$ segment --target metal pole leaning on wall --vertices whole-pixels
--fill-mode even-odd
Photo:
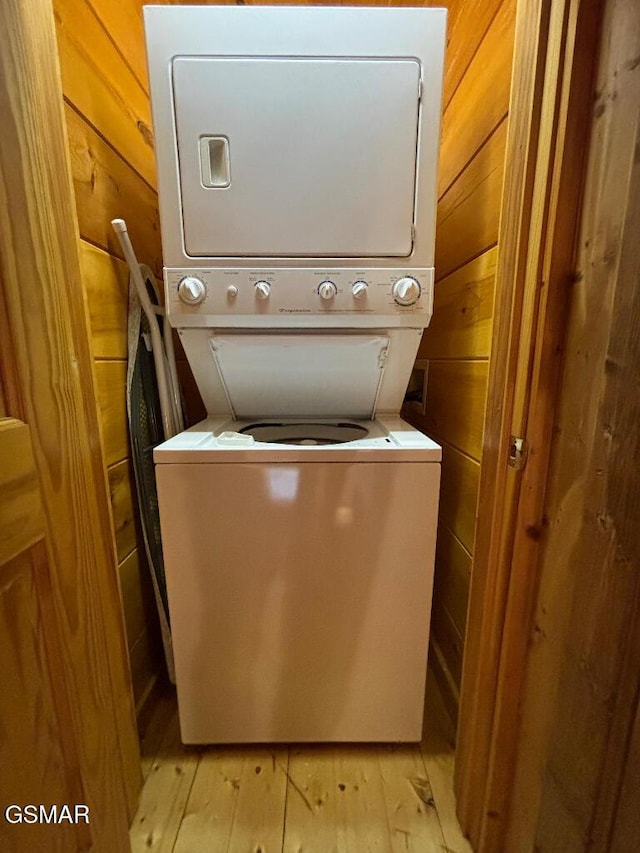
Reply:
[[[149,298],[141,270],[130,239],[125,220],[115,219],[111,222],[131,272],[132,277],[141,305],[149,324],[165,439],[172,437],[184,428],[179,403],[179,393],[177,383],[177,372],[170,328],[165,328],[165,348],[156,315],[156,309]]]

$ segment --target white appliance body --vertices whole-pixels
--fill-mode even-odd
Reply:
[[[173,633],[182,738],[186,742],[417,741],[421,738],[440,471],[440,447],[398,419],[368,425],[368,438],[334,446],[226,445],[217,437],[225,425],[218,421],[205,422],[165,443],[156,453],[163,542]]]
[[[167,303],[172,324],[179,328],[319,328],[424,328],[431,317],[436,189],[446,9],[386,8],[149,6],[145,8]],[[185,299],[179,283],[189,274],[203,285],[195,300]],[[407,297],[399,297],[393,286],[408,276],[418,284]],[[334,285],[333,296],[322,292],[323,281]]]
[[[444,9],[160,6],[144,8],[158,169],[167,315],[180,337],[208,412],[208,420],[154,450],[182,732],[184,742],[419,740],[421,736],[441,449],[397,418],[421,337],[432,314],[436,184],[446,13]]]

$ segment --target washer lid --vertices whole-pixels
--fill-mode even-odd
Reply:
[[[251,438],[258,442],[302,446],[332,445],[348,443],[366,438],[369,432],[367,428],[358,423],[347,421],[293,421],[288,419],[283,422],[267,419],[250,423],[238,429],[238,433],[230,433],[234,435],[239,435],[243,438]],[[218,436],[219,442],[225,433]]]
[[[184,246],[188,256],[295,257],[406,257],[412,252],[413,238],[421,67],[418,60],[386,58],[176,57],[171,65],[178,151]]]
[[[378,394],[384,371],[389,342],[386,336],[354,335],[268,335],[237,334],[224,336],[215,336],[210,339],[211,350],[234,418],[323,417],[370,419],[375,413]]]

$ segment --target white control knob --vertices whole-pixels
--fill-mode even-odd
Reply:
[[[192,276],[186,276],[181,279],[178,285],[178,295],[181,301],[188,305],[198,305],[206,298],[206,288],[204,282],[199,278]]]
[[[256,297],[262,300],[268,299],[270,295],[271,286],[268,282],[264,281],[257,281],[254,286]]]
[[[355,282],[352,286],[352,294],[354,298],[359,300],[366,297],[368,286],[366,282],[361,280]]]
[[[392,294],[394,299],[399,305],[408,306],[413,305],[419,298],[421,294],[421,286],[417,279],[410,277],[404,277],[396,281],[392,288]]]
[[[230,298],[235,298],[238,294],[239,291],[237,286],[235,285],[229,285],[227,288],[227,296]]]
[[[323,300],[332,300],[337,293],[337,289],[336,285],[332,282],[327,280],[321,283],[318,288],[318,293]]]

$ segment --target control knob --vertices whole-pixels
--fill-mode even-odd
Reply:
[[[419,298],[421,294],[421,286],[417,279],[407,276],[399,279],[395,282],[392,288],[392,295],[397,304],[404,306],[409,306],[414,304]]]
[[[271,286],[268,282],[264,281],[259,281],[254,284],[255,293],[256,297],[262,300],[268,299],[270,295]]]
[[[334,298],[337,293],[337,289],[336,285],[332,281],[326,280],[321,283],[318,288],[318,292],[320,296],[323,300],[330,300]]]
[[[364,298],[367,294],[368,286],[365,281],[360,280],[353,283],[352,288],[352,294],[354,298],[359,300]]]
[[[186,276],[181,279],[178,285],[178,296],[183,303],[194,306],[200,304],[206,298],[206,288],[204,282],[200,279],[194,276]]]

